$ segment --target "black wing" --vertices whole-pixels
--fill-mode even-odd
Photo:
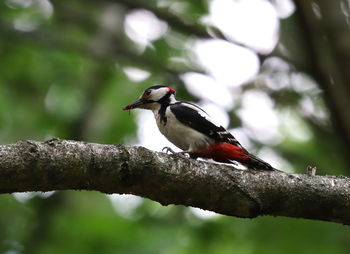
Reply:
[[[170,105],[170,109],[177,119],[182,123],[212,138],[217,142],[225,142],[233,144],[243,148],[241,145],[224,127],[216,125],[207,118],[206,119],[207,114],[204,110],[193,104],[185,102],[177,102],[177,103]]]

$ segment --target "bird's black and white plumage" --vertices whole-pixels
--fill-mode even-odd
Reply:
[[[239,162],[249,168],[268,170],[275,170],[271,165],[251,154],[223,127],[217,125],[213,122],[205,111],[196,105],[188,102],[177,101],[175,98],[175,90],[170,87],[164,86],[152,86],[145,90],[139,99],[133,103],[124,107],[124,110],[130,110],[136,108],[148,109],[153,112],[160,132],[173,144],[187,153],[193,158],[210,158],[218,162],[231,163]]]

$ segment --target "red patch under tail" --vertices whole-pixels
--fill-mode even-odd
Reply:
[[[223,142],[222,143],[218,143],[214,144],[208,146],[203,149],[199,155],[199,157],[210,158],[216,161],[220,162],[229,163],[233,160],[243,163],[248,162],[249,158],[248,154],[241,148],[232,144]]]
[[[248,168],[266,170],[275,170],[271,165],[251,154],[242,148],[232,144],[224,142],[218,143],[208,146],[204,149],[196,156],[206,158],[210,158],[216,161],[226,163],[233,163],[233,161],[239,162]]]

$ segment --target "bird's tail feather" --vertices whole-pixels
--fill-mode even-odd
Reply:
[[[249,153],[248,156],[248,160],[243,164],[249,168],[255,169],[258,170],[262,170],[277,171],[281,171],[279,170],[278,170],[273,167],[268,163],[259,158],[254,155]]]
[[[230,143],[224,142],[220,142],[222,143],[217,143],[210,145],[206,147],[199,153],[191,153],[191,157],[195,158],[199,157],[206,158],[211,158],[218,162],[229,163],[234,163],[234,161],[239,162],[248,168],[252,169],[261,170],[275,171],[279,171],[271,166],[271,165],[252,154],[251,154],[243,148],[239,146]]]

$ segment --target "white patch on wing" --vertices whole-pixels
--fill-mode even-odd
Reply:
[[[210,122],[214,124],[214,125],[219,127],[220,125],[216,123],[215,122],[209,115],[208,113],[198,106],[196,105],[184,102],[181,104],[187,107],[191,108],[197,111],[200,116],[201,116]]]
[[[210,119],[209,115],[202,111],[198,111],[199,114],[206,119],[210,121]]]

